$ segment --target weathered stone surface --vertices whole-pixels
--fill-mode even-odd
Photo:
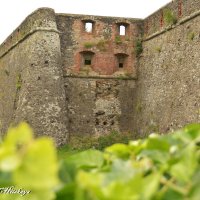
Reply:
[[[200,39],[199,35],[200,23],[200,16],[199,16],[169,31],[143,43],[143,53],[140,59],[140,64],[138,69],[137,98],[135,96],[135,122],[136,122],[135,126],[143,134],[155,131],[167,132],[171,129],[179,128],[189,123],[200,123],[200,64],[199,60],[200,56]]]
[[[69,114],[69,130],[70,134],[74,135],[95,134],[104,134],[108,133],[112,131],[133,131],[133,107],[126,109],[124,109],[128,106],[132,104],[133,98],[133,93],[135,86],[133,80],[121,80],[89,78],[88,79],[82,78],[67,78],[65,85],[67,98],[67,102]],[[125,120],[122,119],[125,117]]]
[[[10,124],[14,124],[24,120],[30,123],[30,124],[38,135],[47,135],[53,137],[58,145],[65,144],[67,141],[68,134],[67,129],[67,115],[65,97],[64,84],[62,76],[62,70],[60,66],[60,60],[61,60],[59,36],[57,32],[48,28],[56,28],[55,15],[51,9],[40,9],[30,16],[24,24],[30,24],[34,18],[35,19],[34,24],[38,22],[42,29],[46,29],[39,31],[32,31],[33,33],[27,36],[27,39],[21,41],[12,49],[5,54],[0,60],[0,89],[2,97],[0,100],[0,109],[1,131],[3,134]],[[37,25],[31,26],[32,30],[37,29]],[[44,24],[40,25],[42,21]]]
[[[200,66],[199,61],[200,53],[200,0],[177,0],[170,3],[144,20],[83,15],[61,14],[55,14],[53,10],[48,8],[41,8],[29,15],[25,20],[7,39],[0,47],[0,134],[3,135],[9,126],[24,120],[30,123],[38,135],[47,135],[53,137],[57,145],[66,144],[70,135],[97,135],[115,131],[125,132],[130,131],[141,137],[154,131],[166,132],[172,129],[178,128],[190,123],[200,123]],[[91,22],[94,28],[91,33],[84,30],[85,22]],[[126,27],[126,35],[119,35],[120,24]],[[168,25],[164,14],[167,9],[168,16],[172,21]],[[140,56],[141,48],[140,38],[144,32],[142,44],[143,52]]]
[[[145,36],[151,35],[152,34],[156,32],[166,28],[166,26],[171,24],[172,26],[174,23],[178,23],[182,21],[183,19],[193,15],[194,13],[199,12],[200,6],[200,1],[198,0],[176,0],[169,3],[165,6],[161,8],[157,11],[145,19],[144,20],[144,32]],[[166,10],[168,11],[166,14]]]

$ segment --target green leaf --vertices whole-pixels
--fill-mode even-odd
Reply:
[[[9,129],[6,137],[4,143],[5,146],[7,147],[11,146],[15,148],[16,150],[23,145],[30,143],[33,138],[33,132],[32,130],[27,123],[21,123],[15,128],[11,128]]]
[[[77,175],[76,181],[77,185],[78,186],[75,194],[76,198],[74,199],[79,200],[94,200],[99,199],[104,200],[104,197],[101,185],[103,178],[103,174],[95,172],[87,172],[80,170]]]
[[[12,176],[11,172],[1,172],[0,170],[0,187],[4,187],[8,186],[13,185],[12,180]]]
[[[123,144],[118,143],[111,146],[106,148],[105,151],[106,152],[112,154],[110,155],[114,155],[120,158],[127,158],[129,157],[131,152],[129,146],[124,144]]]
[[[187,125],[184,129],[184,132],[190,136],[192,138],[190,139],[195,139],[200,137],[200,124],[189,124],[191,125]]]
[[[152,150],[142,150],[140,154],[138,154],[137,158],[146,157],[151,158],[155,163],[166,164],[169,159],[170,158],[169,153],[165,152],[166,151]]]
[[[104,162],[104,157],[102,152],[95,150],[88,150],[82,152],[76,153],[70,156],[61,162],[60,166],[59,175],[61,180],[66,183],[70,183],[74,181],[77,173],[79,169],[89,170],[95,168],[99,168],[99,169],[103,166]]]
[[[199,200],[200,194],[200,170],[199,167],[197,171],[196,169],[196,172],[193,177],[192,180],[192,186],[190,190],[189,199],[192,200]]]
[[[76,184],[74,183],[70,183],[72,184],[67,184],[59,190],[56,194],[56,200],[65,200],[63,199],[75,200],[75,196]]]
[[[159,198],[154,199],[156,200],[184,200],[184,195],[173,190],[168,188],[166,192]]]
[[[115,159],[112,164],[110,171],[111,172],[106,173],[105,179],[104,180],[104,184],[109,184],[111,182],[116,181],[120,181],[125,183],[131,179],[135,174],[140,173],[141,175],[141,170],[137,168],[133,168],[133,163],[130,161],[126,161],[118,159]]]
[[[73,155],[68,157],[65,161],[67,163],[71,163],[77,168],[85,168],[83,169],[92,168],[99,168],[103,166],[104,160],[103,153],[97,150],[87,150]]]
[[[151,136],[150,135],[148,139],[146,139],[145,149],[156,150],[163,151],[167,151],[168,153],[170,146],[169,142],[164,138],[166,137],[158,136],[156,135],[155,137]]]
[[[104,199],[102,200],[138,200],[142,199],[140,198],[143,187],[142,186],[142,179],[141,175],[138,174],[131,179],[125,183],[119,181],[115,181],[106,187],[102,188],[102,189],[104,193]]]
[[[58,167],[56,155],[56,151],[53,144],[52,140],[45,138],[40,138],[29,146],[26,153],[25,153],[22,165],[17,169],[14,171],[13,175],[13,179],[16,185],[16,186],[21,187],[27,188],[27,189],[32,191],[30,195],[29,194],[29,199],[33,198],[44,199],[52,199],[54,196],[53,188],[58,184],[58,179],[57,175],[58,171]]]
[[[78,169],[77,169],[75,164],[74,163],[69,161],[67,163],[67,160],[62,160],[62,162],[60,164],[59,172],[59,176],[60,180],[64,183],[68,183],[66,184],[73,182],[75,179],[77,172]]]
[[[144,140],[134,140],[136,141],[131,141],[130,140],[129,145],[131,152],[132,152],[136,155],[144,148],[143,141]]]
[[[32,133],[33,135],[31,128],[25,123],[21,123],[20,125],[15,128],[10,128],[5,138],[5,140],[2,145],[1,143],[0,150],[0,170],[7,171],[11,171],[18,167],[20,165],[21,161],[21,157],[26,147],[32,140]]]
[[[143,187],[142,198],[143,200],[147,200],[152,199],[152,198],[156,193],[159,187],[160,183],[161,174],[159,172],[155,172],[147,176],[142,179],[142,186],[140,187]]]
[[[190,180],[194,173],[198,165],[198,162],[196,152],[195,154],[196,147],[194,144],[190,144],[185,149],[184,148],[180,154],[180,159],[175,164],[171,166],[170,172],[176,179],[181,181],[186,182],[190,181]]]

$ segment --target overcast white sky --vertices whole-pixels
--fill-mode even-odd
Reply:
[[[24,20],[24,18],[36,9],[40,7],[50,7],[54,9],[58,13],[86,14],[108,16],[130,17],[137,18],[144,18],[152,13],[162,6],[163,6],[172,0],[4,0],[6,1],[1,1],[0,6],[0,45],[4,41],[6,37],[10,35],[13,30]]]

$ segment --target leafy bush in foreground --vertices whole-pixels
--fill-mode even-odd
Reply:
[[[76,153],[61,160],[59,164],[59,173],[58,170],[58,162],[56,161],[55,150],[50,139],[40,139],[34,140],[31,135],[31,131],[25,123],[20,126],[10,130],[5,140],[0,146],[0,187],[4,187],[13,185],[19,188],[25,188],[32,192],[23,197],[16,195],[0,194],[0,199],[6,199],[49,200],[53,199],[60,200],[156,200],[199,200],[200,192],[200,124],[194,125],[190,125],[181,130],[171,134],[161,136],[153,134],[144,140],[130,141],[129,144],[115,144],[106,148],[103,152],[96,150],[89,150]]]
[[[0,200],[19,200],[23,199],[30,200],[49,200],[55,198],[55,194],[54,190],[59,182],[57,174],[58,174],[58,165],[56,153],[56,150],[51,139],[45,138],[41,138],[34,141],[32,131],[28,125],[23,123],[16,128],[9,129],[8,133],[5,139],[1,145],[0,143]],[[22,191],[31,192],[26,195],[22,196]],[[11,194],[15,192],[17,194]]]

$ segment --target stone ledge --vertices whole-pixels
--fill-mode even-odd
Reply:
[[[156,32],[149,36],[143,39],[144,42],[152,39],[162,34],[175,28],[181,25],[194,18],[195,18],[200,15],[200,10],[196,12],[195,12],[190,15],[185,17],[178,22],[176,23],[178,24],[172,25],[171,25],[165,28],[160,31]]]
[[[15,43],[14,43],[9,47],[11,48],[9,48],[4,52],[0,55],[0,59],[1,58],[4,56],[16,46],[22,42],[31,35],[35,33],[36,32],[42,31],[47,32],[54,32],[60,34],[60,32],[58,30],[50,28],[51,29],[47,28],[34,28],[36,29],[32,30],[29,32],[23,37]]]
[[[62,77],[67,78],[65,77],[70,78],[75,78],[90,79],[109,79],[124,80],[137,80],[137,77],[127,77],[123,76],[125,77],[121,76],[121,77],[119,76],[117,77],[105,75],[94,76],[90,76],[76,75],[65,75]]]

